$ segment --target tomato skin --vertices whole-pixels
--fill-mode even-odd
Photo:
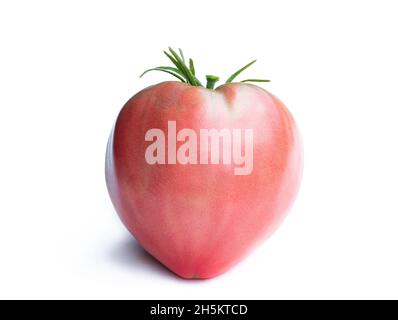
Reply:
[[[268,237],[279,225],[287,213],[297,194],[302,174],[303,161],[301,140],[294,119],[281,101],[266,91],[254,85],[235,83],[223,85],[214,91],[170,81],[161,83],[143,90],[128,101],[119,115],[109,140],[106,157],[106,180],[111,199],[123,223],[143,247],[147,251],[168,268],[183,278],[210,278],[221,274],[245,256],[254,245]],[[190,127],[196,131],[207,128],[227,128],[254,129],[254,147],[253,170],[250,175],[234,175],[235,164],[186,165],[180,164],[150,165],[145,161],[145,151],[149,143],[144,137],[148,129],[161,128],[166,134],[168,121],[177,121],[177,130]]]

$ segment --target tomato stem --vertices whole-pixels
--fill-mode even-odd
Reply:
[[[163,66],[147,69],[141,76],[141,77],[150,71],[159,71],[167,73],[172,75],[178,79],[182,82],[194,86],[204,87],[203,86],[196,76],[195,71],[194,63],[192,59],[186,60],[182,50],[178,48],[178,54],[176,51],[169,47],[169,52],[164,51],[164,53],[170,60],[174,65],[174,67],[167,66]],[[206,88],[212,90],[214,89],[216,83],[219,79],[219,77],[211,75],[206,75],[207,85],[206,83]],[[226,83],[231,83],[237,76],[257,61],[253,59],[253,61],[243,67],[231,75],[226,81]],[[267,80],[252,78],[245,80],[239,82],[268,82],[271,80]],[[185,64],[188,60],[189,65]]]
[[[217,81],[219,81],[219,77],[211,75],[206,75],[207,85],[206,83],[206,88],[209,89],[214,89],[214,87]]]

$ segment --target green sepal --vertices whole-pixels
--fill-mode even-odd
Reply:
[[[161,71],[172,75],[177,78],[181,81],[185,83],[186,83],[186,81],[183,75],[182,75],[178,69],[171,67],[154,67],[156,68],[152,68],[145,71],[139,76],[141,77],[145,75],[145,74],[151,71]]]
[[[259,79],[247,79],[245,80],[239,81],[243,83],[248,82],[271,82],[271,80]]]
[[[252,61],[248,64],[243,67],[234,73],[227,79],[226,83],[230,83],[241,73],[255,63],[258,60],[254,60]]]

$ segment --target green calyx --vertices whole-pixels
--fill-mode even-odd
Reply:
[[[167,73],[172,75],[177,78],[182,82],[194,86],[204,87],[203,86],[196,76],[194,63],[192,59],[188,59],[188,66],[187,64],[182,50],[178,48],[178,54],[176,51],[169,47],[169,52],[165,51],[163,52],[170,60],[173,63],[174,67],[167,66],[163,66],[147,69],[140,77],[151,71],[159,71]],[[237,76],[256,62],[256,59],[240,69],[234,73],[227,79],[225,83],[232,83]],[[206,75],[206,81],[207,79],[206,88],[209,89],[214,89],[215,84],[219,79],[219,77],[211,75]],[[243,83],[250,82],[270,82],[270,80],[258,79],[246,79],[246,80],[239,81]]]

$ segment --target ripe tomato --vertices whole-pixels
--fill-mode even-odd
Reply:
[[[222,273],[246,255],[254,245],[270,235],[282,221],[296,197],[302,173],[302,149],[298,131],[292,116],[280,100],[260,87],[244,83],[227,83],[214,90],[186,83],[169,81],[144,89],[127,102],[118,117],[109,140],[106,158],[106,179],[112,201],[123,223],[143,247],[147,251],[172,271],[184,278],[210,278]],[[203,138],[202,133],[214,133]]]

